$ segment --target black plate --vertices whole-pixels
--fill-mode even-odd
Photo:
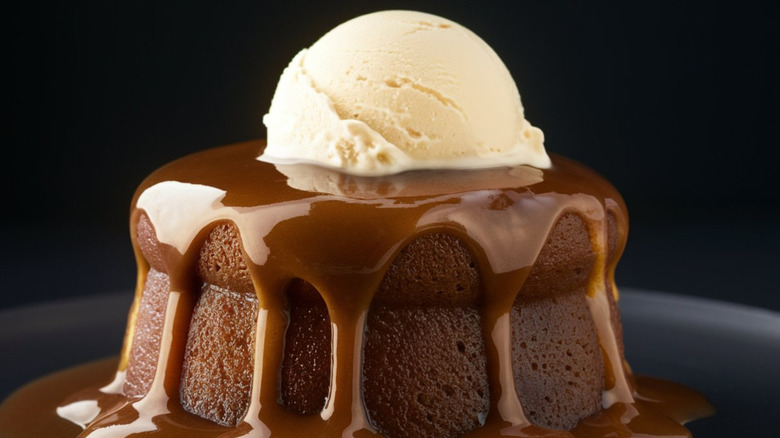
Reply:
[[[689,425],[695,437],[710,437],[777,436],[777,423],[780,414],[780,314],[764,310],[707,300],[622,288],[620,306],[624,326],[627,355],[635,373],[652,375],[683,383],[700,391],[708,397],[718,411],[713,417],[694,422]],[[130,292],[109,294],[92,298],[49,303],[37,306],[0,312],[0,399],[25,382],[54,371],[99,358],[119,354],[131,297]]]

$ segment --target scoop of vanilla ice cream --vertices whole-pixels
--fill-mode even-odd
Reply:
[[[299,52],[282,74],[268,113],[262,119],[267,128],[267,147],[259,159],[275,163],[311,162],[338,168],[347,173],[359,175],[386,175],[414,169],[449,168],[480,168],[526,164],[542,168],[551,166],[543,144],[543,132],[526,121],[518,90],[510,73],[495,52],[473,32],[456,23],[434,15],[409,11],[384,11],[357,17],[336,27],[310,47]]]

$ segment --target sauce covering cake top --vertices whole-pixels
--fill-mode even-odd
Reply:
[[[411,11],[385,11],[358,17],[339,26],[296,55],[281,76],[269,113],[264,117],[268,138],[195,153],[156,170],[140,185],[133,199],[130,226],[138,267],[138,281],[122,353],[112,382],[77,382],[85,388],[68,396],[44,424],[75,424],[82,428],[79,437],[126,437],[149,432],[158,436],[219,437],[379,436],[398,437],[518,436],[539,437],[687,436],[683,423],[706,414],[710,405],[695,392],[668,382],[633,376],[625,360],[614,270],[626,241],[628,225],[625,204],[613,186],[587,167],[545,152],[543,132],[528,122],[513,78],[491,47],[467,29],[441,17]]]

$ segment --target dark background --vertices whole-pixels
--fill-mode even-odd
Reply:
[[[547,150],[574,158],[602,172],[624,195],[631,214],[630,242],[617,273],[619,285],[701,296],[780,310],[780,216],[778,188],[779,61],[778,6],[747,2],[724,4],[532,2],[378,2],[366,0],[303,4],[294,2],[81,2],[15,2],[2,17],[5,36],[2,135],[2,307],[116,291],[132,291],[136,273],[127,229],[130,198],[144,176],[168,161],[191,152],[266,135],[261,123],[282,70],[293,56],[335,25],[362,13],[391,8],[417,9],[451,18],[476,32],[498,52],[516,79],[529,120],[545,131]]]

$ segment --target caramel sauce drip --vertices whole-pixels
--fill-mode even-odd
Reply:
[[[101,411],[80,436],[125,436],[158,429],[165,436],[214,437],[263,436],[379,436],[367,418],[361,392],[363,335],[367,314],[377,287],[398,253],[413,240],[425,234],[443,232],[461,239],[477,260],[484,296],[480,309],[487,359],[490,406],[483,426],[465,435],[469,437],[518,436],[602,437],[619,430],[622,437],[652,432],[659,436],[685,436],[687,432],[679,423],[701,415],[707,403],[688,390],[634,379],[623,360],[621,339],[615,324],[617,291],[612,277],[627,236],[627,212],[619,193],[605,180],[590,170],[562,157],[553,157],[553,167],[544,171],[526,166],[480,170],[411,172],[386,177],[361,178],[310,165],[276,166],[255,160],[265,143],[254,141],[193,154],[162,167],[143,181],[132,202],[131,227],[139,269],[139,285],[143,285],[152,265],[162,265],[171,281],[156,373],[146,396],[139,400],[93,390],[71,396],[65,404],[80,400],[96,400]],[[601,413],[587,419],[569,433],[535,427],[524,414],[513,376],[510,313],[515,299],[558,217],[573,211],[587,222],[596,259],[586,296],[604,356],[606,380]],[[258,301],[258,310],[251,401],[244,419],[236,428],[226,428],[183,412],[178,399],[182,358],[198,284],[195,273],[199,249],[209,229],[224,221],[236,224]],[[330,390],[320,415],[299,416],[279,404],[279,378],[286,326],[284,290],[297,278],[308,282],[321,294],[331,318],[332,346]],[[135,227],[142,213],[150,218],[160,243],[160,260],[146,260],[139,249]],[[118,372],[126,369],[144,286],[138,286]],[[609,221],[616,222],[617,235],[608,235]],[[660,386],[650,399],[640,394]]]

